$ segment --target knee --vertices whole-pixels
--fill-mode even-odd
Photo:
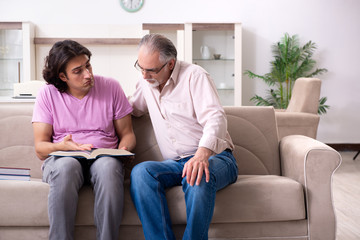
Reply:
[[[58,182],[65,185],[67,184],[71,184],[80,183],[83,181],[83,176],[82,169],[81,165],[78,160],[69,157],[65,157],[63,158],[59,158],[56,160],[54,165],[48,174],[48,178],[49,182],[55,183]]]
[[[122,172],[123,169],[121,161],[117,159],[110,157],[104,157],[100,158],[93,163],[92,168],[98,172],[103,174],[104,175],[112,174],[116,172]]]
[[[91,171],[92,177],[102,182],[108,182],[108,184],[115,183],[113,184],[118,184],[120,180],[122,182],[124,177],[123,166],[120,160],[113,158],[109,158],[103,157],[95,161],[91,167]]]
[[[188,194],[195,196],[199,195],[200,196],[213,192],[216,192],[216,188],[215,186],[216,180],[214,174],[210,173],[210,178],[209,182],[206,182],[206,179],[205,174],[203,175],[199,185],[196,185],[196,184],[192,186],[191,185],[187,183],[186,178],[183,179],[182,182],[183,193]]]
[[[132,170],[131,171],[130,178],[132,183],[139,181],[137,180],[144,177],[144,174],[148,174],[146,165],[147,165],[145,161],[134,166]]]
[[[133,186],[137,186],[145,184],[151,180],[148,178],[153,178],[151,171],[152,163],[150,162],[143,162],[138,164],[132,169],[130,177],[132,187]]]
[[[75,174],[83,171],[80,163],[79,162],[79,161],[74,158],[65,157],[57,160],[56,165],[56,169],[60,172],[67,174]]]

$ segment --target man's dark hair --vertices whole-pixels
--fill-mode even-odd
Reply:
[[[68,88],[67,84],[58,77],[61,72],[67,77],[66,71],[66,67],[69,61],[75,57],[82,55],[88,56],[89,60],[92,54],[88,49],[77,42],[72,40],[65,40],[63,41],[59,41],[55,43],[49,52],[49,55],[45,59],[45,65],[43,71],[43,77],[47,83],[53,85],[61,92],[65,92]]]

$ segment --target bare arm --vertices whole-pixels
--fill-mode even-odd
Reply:
[[[135,133],[134,135],[132,124],[131,115],[129,114],[124,117],[120,119],[115,120],[114,122],[114,126],[117,134],[120,140],[118,148],[120,149],[124,149],[130,151],[131,151],[135,148],[136,142]]]
[[[36,154],[40,160],[45,160],[50,152],[62,150],[64,151],[69,150],[91,150],[93,144],[79,144],[73,141],[71,135],[67,135],[61,142],[55,143],[51,142],[52,132],[52,125],[46,123],[34,122],[33,125],[34,136],[35,148]]]

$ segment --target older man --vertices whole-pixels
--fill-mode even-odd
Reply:
[[[212,80],[207,72],[199,66],[177,60],[177,52],[172,42],[164,36],[156,34],[150,34],[143,37],[139,45],[138,59],[134,66],[142,73],[142,77],[137,84],[136,90],[130,101],[134,109],[133,114],[138,116],[149,112],[157,139],[164,161],[147,161],[136,165],[131,174],[131,195],[141,221],[146,239],[175,239],[165,196],[165,189],[175,186],[182,185],[186,202],[187,224],[183,239],[208,239],[208,231],[214,208],[216,191],[236,181],[238,172],[237,165],[232,153],[233,143],[227,131],[227,120],[223,109],[220,103],[216,89]]]

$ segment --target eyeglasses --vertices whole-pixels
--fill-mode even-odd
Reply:
[[[159,68],[151,69],[145,69],[141,67],[138,63],[138,60],[137,60],[134,65],[135,68],[139,71],[143,73],[156,74],[157,74],[167,65],[169,61],[167,62]]]

